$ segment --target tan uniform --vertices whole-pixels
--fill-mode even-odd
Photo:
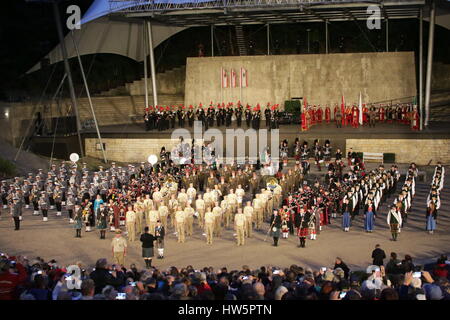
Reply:
[[[268,196],[268,195],[264,192],[260,194],[260,199],[262,211],[262,219],[264,219],[267,215]]]
[[[263,204],[260,199],[256,198],[253,201],[254,215],[255,225],[256,229],[260,229],[262,225],[263,219],[263,208],[262,206]]]
[[[245,190],[241,188],[237,188],[239,189],[236,189],[235,193],[237,198],[237,203],[239,208],[242,208],[242,205],[243,199],[245,195]]]
[[[170,198],[170,196],[169,189],[167,187],[163,186],[160,191],[161,195],[161,202],[163,202],[167,205]]]
[[[179,204],[182,208],[184,210],[186,206],[188,199],[188,195],[184,192],[180,192],[178,195],[178,202]]]
[[[186,216],[184,211],[176,211],[175,215],[176,225],[176,229],[179,243],[184,243],[185,241],[185,216]]]
[[[123,237],[114,237],[111,243],[111,244],[113,251],[113,257],[114,263],[120,265],[124,265],[125,263],[125,250],[127,247],[127,242],[125,238]]]
[[[236,194],[234,193],[230,194],[228,194],[227,199],[228,199],[228,203],[230,207],[232,215],[233,213],[234,215],[237,211],[238,203],[238,199]]]
[[[272,215],[274,206],[273,201],[273,196],[272,191],[266,190],[265,192],[267,195],[268,200],[266,206],[266,214],[265,218],[267,219]]]
[[[155,204],[158,209],[160,208],[158,207],[162,204],[163,198],[162,193],[159,191],[155,191],[152,196],[154,204]]]
[[[148,216],[147,225],[149,227],[150,233],[154,235],[154,233],[158,219],[159,219],[159,211],[155,209],[150,211]]]
[[[243,210],[243,213],[246,219],[245,232],[246,237],[251,237],[252,235],[252,231],[253,227],[252,222],[253,224],[253,214],[254,210],[252,206],[245,206]]]
[[[213,213],[214,212],[208,211],[205,214],[205,222],[204,220],[205,226],[205,231],[207,240],[207,244],[212,244],[212,241],[214,233],[215,217]]]
[[[178,184],[176,183],[172,183],[171,188],[170,186],[169,191],[170,195],[168,196],[175,195],[176,195],[178,190]]]
[[[175,211],[178,206],[178,200],[176,199],[170,199],[168,203],[169,215],[169,216],[171,223],[171,227],[175,227],[176,223],[175,215]]]
[[[142,233],[143,227],[143,223],[146,219],[145,212],[145,207],[143,202],[137,202],[136,205],[135,214],[136,212],[136,234],[138,235]]]
[[[152,211],[153,205],[154,203],[152,199],[145,199],[143,202],[145,212],[146,216],[145,214],[146,220],[148,215],[148,214],[151,209]]]
[[[274,208],[279,209],[281,205],[282,191],[281,185],[280,187],[279,185],[274,189],[273,194],[273,204]]]
[[[127,211],[126,216],[126,226],[129,240],[133,242],[134,240],[135,242],[136,228],[136,213],[133,211]]]
[[[224,200],[222,200],[220,205],[222,209],[223,216],[226,228],[229,228],[231,222],[232,216],[231,208],[228,201],[228,196],[225,196]]]
[[[199,226],[202,228],[203,227],[205,212],[205,203],[203,199],[197,199],[195,202],[195,206],[196,210],[198,213],[199,214],[198,219]]]
[[[214,232],[216,236],[220,236],[221,235],[222,227],[222,217],[223,211],[221,207],[215,206],[212,211],[214,215],[215,220],[214,221]]]
[[[245,227],[246,219],[243,213],[237,213],[234,218],[235,229],[237,234],[237,246],[244,245],[245,231]]]
[[[188,188],[186,192],[187,196],[188,196],[188,200],[191,205],[191,206],[195,207],[195,201],[197,192],[195,188]]]
[[[194,216],[195,210],[191,207],[187,207],[184,209],[185,215],[185,220],[186,232],[187,236],[192,236],[193,232],[193,228]]]
[[[158,210],[160,219],[163,226],[166,227],[167,225],[167,219],[169,212],[169,211],[168,207],[164,204],[162,204],[159,208]]]
[[[219,189],[215,189],[211,191],[212,199],[212,200],[214,203],[219,201],[220,200],[220,196],[222,195],[221,191]]]
[[[203,199],[205,203],[205,209],[209,207],[210,208],[212,209],[214,205],[211,193],[209,192],[205,192],[203,196]]]

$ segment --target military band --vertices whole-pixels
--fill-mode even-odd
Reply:
[[[296,233],[302,248],[306,247],[306,239],[317,240],[324,228],[340,217],[344,232],[349,232],[353,222],[363,211],[365,231],[372,232],[380,206],[397,192],[400,176],[397,166],[392,166],[389,171],[382,166],[367,172],[361,160],[350,151],[347,171],[338,148],[332,161],[332,143],[328,140],[322,145],[316,140],[310,150],[307,141],[302,144],[297,140],[294,144],[296,160],[294,167],[281,170],[274,176],[265,177],[260,174],[261,167],[251,164],[189,164],[175,166],[170,160],[170,154],[162,152],[165,158],[153,166],[145,163],[120,167],[114,163],[105,171],[101,166],[97,172],[91,172],[84,163],[80,169],[70,163],[62,163],[58,170],[54,165],[47,175],[41,170],[35,175],[29,175],[27,179],[16,178],[9,184],[4,180],[1,185],[2,206],[10,207],[12,216],[20,222],[22,206],[33,208],[33,215],[42,214],[44,222],[60,216],[76,229],[75,237],[79,239],[84,225],[86,232],[98,230],[101,239],[106,239],[106,230],[115,231],[125,227],[130,242],[135,242],[148,226],[153,235],[158,231],[160,235],[159,256],[163,257],[164,246],[163,237],[170,228],[181,245],[193,237],[198,229],[202,231],[207,245],[212,245],[215,238],[221,238],[225,230],[234,230],[237,246],[243,246],[255,231],[268,231],[277,247],[280,238],[287,239]],[[408,170],[403,184],[388,213],[388,221],[394,241],[407,222],[415,192],[415,180],[419,171],[413,163]],[[434,231],[437,214],[440,204],[439,193],[443,187],[444,168],[440,164],[435,170],[430,194],[427,200],[427,231]],[[322,179],[308,184],[307,178],[310,160],[328,169]],[[280,147],[285,148],[287,140]]]

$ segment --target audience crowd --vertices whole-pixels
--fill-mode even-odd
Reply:
[[[116,265],[110,265],[106,259],[99,259],[94,267],[89,270],[81,263],[63,268],[54,260],[47,262],[41,258],[29,260],[23,256],[13,257],[3,253],[0,262],[0,300],[186,300],[450,300],[449,267],[447,257],[443,255],[433,264],[422,266],[414,265],[412,258],[407,254],[403,260],[399,260],[393,251],[390,255],[390,260],[383,265],[384,253],[378,246],[372,255],[374,264],[361,271],[351,271],[341,258],[336,258],[333,268],[322,267],[318,271],[295,265],[285,268],[266,266],[253,270],[244,265],[240,270],[229,270],[225,267],[218,270],[208,267],[198,270],[191,266],[180,269],[173,267],[163,270],[153,268],[139,271],[133,263],[129,269]]]

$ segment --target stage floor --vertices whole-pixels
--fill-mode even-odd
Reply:
[[[255,232],[251,239],[246,239],[246,244],[240,248],[236,246],[232,229],[226,230],[221,238],[214,239],[213,245],[206,245],[202,231],[195,225],[194,237],[187,237],[185,244],[178,244],[171,228],[167,233],[165,249],[166,258],[162,260],[154,259],[154,265],[161,268],[173,266],[182,267],[191,264],[197,269],[205,266],[239,268],[245,264],[253,268],[265,265],[288,267],[292,264],[317,268],[324,266],[333,266],[335,256],[339,256],[354,270],[365,269],[371,262],[371,253],[378,242],[389,257],[390,252],[396,252],[401,259],[406,254],[410,254],[417,265],[434,260],[442,253],[450,254],[449,246],[450,240],[450,175],[447,175],[441,197],[442,204],[437,221],[437,230],[434,235],[429,235],[425,230],[425,203],[429,188],[429,183],[417,183],[412,212],[409,217],[408,223],[402,231],[397,242],[390,241],[390,233],[386,221],[387,207],[383,204],[375,223],[375,231],[371,234],[364,232],[362,214],[357,218],[349,233],[344,233],[340,227],[341,219],[332,220],[332,224],[325,227],[315,241],[307,241],[307,248],[297,248],[298,239],[290,234],[289,240],[280,239],[279,247],[273,247],[271,239],[264,240],[269,225],[264,224],[264,230]],[[100,240],[98,231],[87,233],[83,231],[81,239],[74,238],[75,231],[68,222],[67,213],[63,211],[63,217],[55,217],[56,211],[50,211],[48,223],[44,223],[41,216],[37,217],[31,215],[31,210],[25,210],[20,231],[13,231],[13,223],[8,215],[3,211],[0,221],[0,246],[2,251],[15,255],[24,255],[30,258],[38,256],[48,260],[54,258],[61,264],[65,265],[81,261],[87,266],[92,267],[97,259],[103,257],[111,259],[110,243],[114,235],[108,231],[106,240]],[[140,242],[129,243],[129,252],[126,259],[126,264],[136,263],[139,268],[143,268],[144,264],[142,259]]]
[[[294,139],[297,137],[307,139],[321,138],[322,139],[332,138],[339,139],[356,138],[369,139],[373,138],[382,139],[426,139],[450,137],[450,122],[431,122],[429,127],[420,132],[411,130],[407,125],[382,123],[378,124],[373,128],[366,126],[361,126],[357,128],[348,127],[336,128],[334,124],[319,124],[312,127],[307,132],[302,132],[299,125],[280,125],[280,138]],[[145,131],[144,123],[103,126],[99,127],[101,135],[107,138],[168,138],[174,129],[159,131],[155,130],[149,131]],[[83,137],[96,137],[96,128],[83,131]],[[260,129],[265,129],[265,122],[262,120]],[[230,128],[237,129],[237,125],[234,121]],[[218,127],[219,129],[225,132],[226,126]],[[247,130],[247,125],[243,123],[242,129]],[[193,128],[185,127],[191,132],[193,132]],[[217,127],[210,127],[216,129]]]

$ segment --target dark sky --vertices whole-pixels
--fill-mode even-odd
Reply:
[[[22,75],[54,47],[58,43],[58,39],[53,12],[52,4],[37,1],[15,0],[0,0],[0,38],[1,42],[0,51],[0,85],[13,81]],[[60,10],[63,21],[67,15],[66,10],[67,6],[74,4],[79,5],[83,14],[89,7],[93,0],[62,0],[60,3]],[[64,21],[63,24],[64,32],[67,32]]]

